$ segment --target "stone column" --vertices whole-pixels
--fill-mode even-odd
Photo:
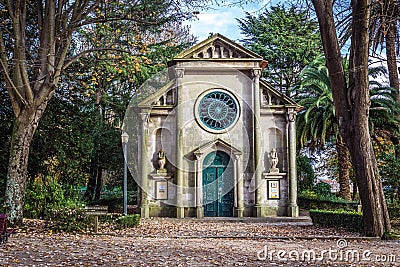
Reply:
[[[261,73],[261,68],[256,68],[252,70],[253,84],[253,101],[254,99],[253,107],[254,123],[253,127],[254,133],[253,132],[254,140],[253,146],[254,156],[253,158],[254,162],[254,167],[255,189],[255,212],[257,217],[265,217],[265,210],[263,198],[264,198],[265,192],[262,192],[262,156],[261,158],[262,150],[260,120],[261,109],[260,98],[259,80]]]
[[[287,120],[288,118],[288,129],[289,139],[288,137],[289,142],[288,147],[289,145],[289,180],[288,184],[289,188],[289,195],[288,216],[291,217],[299,217],[299,209],[297,205],[297,181],[296,158],[296,128],[295,124],[296,118],[296,113],[293,107],[288,110]]]
[[[146,127],[149,114],[145,112],[141,113],[140,114],[141,121],[140,126],[140,152],[141,164],[140,168],[141,174],[141,187],[142,195],[141,193],[140,213],[142,218],[149,218],[148,193],[148,182],[147,163],[148,159],[147,144],[147,131]]]
[[[199,218],[203,218],[204,216],[203,200],[202,173],[202,162],[201,164],[203,154],[200,152],[195,152],[196,162],[196,167],[195,172],[196,178],[195,176],[196,182],[196,217]]]
[[[175,68],[177,95],[176,118],[176,166],[177,188],[176,194],[177,203],[176,218],[184,218],[184,207],[182,198],[183,194],[183,162],[182,164],[183,155],[181,154],[181,150],[183,145],[181,132],[183,124],[182,123],[182,81],[184,74],[184,68]]]
[[[243,217],[244,207],[244,193],[243,188],[244,186],[242,169],[241,154],[237,153],[235,153],[235,163],[236,169],[235,167],[236,173],[235,173],[237,184],[234,186],[237,186],[237,217]]]

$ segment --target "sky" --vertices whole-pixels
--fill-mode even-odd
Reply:
[[[238,25],[237,18],[244,18],[246,11],[252,13],[250,14],[256,15],[264,6],[268,5],[272,2],[277,2],[279,1],[264,0],[257,4],[249,4],[242,7],[237,6],[233,7],[223,6],[218,6],[214,5],[208,10],[203,11],[198,15],[198,19],[187,23],[191,27],[191,32],[194,36],[198,37],[198,41],[202,41],[208,37],[210,33],[219,33],[235,41],[245,38],[241,34]]]

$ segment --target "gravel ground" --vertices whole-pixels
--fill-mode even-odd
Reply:
[[[312,226],[300,226],[254,222],[219,222],[196,220],[157,219],[142,220],[140,227],[109,233],[102,229],[103,233],[97,235],[75,234],[55,234],[42,229],[40,221],[30,221],[35,227],[30,226],[27,231],[21,231],[10,238],[8,243],[0,246],[0,266],[400,266],[400,241],[384,241],[373,239],[362,239],[358,234]]]

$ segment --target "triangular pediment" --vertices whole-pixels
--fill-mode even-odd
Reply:
[[[218,138],[218,139],[208,142],[202,145],[196,149],[193,153],[193,154],[197,156],[201,156],[210,152],[210,151],[221,150],[227,152],[228,154],[232,153],[233,154],[241,155],[242,154],[240,150],[223,140]]]
[[[143,108],[151,108],[159,106],[164,106],[173,104],[174,99],[168,100],[165,99],[165,96],[169,94],[170,91],[175,89],[175,79],[173,79],[157,91],[147,97],[138,104],[138,107]]]
[[[267,107],[276,106],[292,106],[296,108],[300,108],[302,106],[300,106],[292,99],[284,94],[283,94],[276,90],[266,81],[262,79],[260,81],[260,89],[262,92],[262,96],[263,98],[261,102],[264,107],[269,106]]]
[[[214,34],[214,35],[185,51],[176,56],[174,59],[241,59],[245,58],[248,59],[262,59],[262,57],[248,49],[236,43],[224,36],[220,34]]]

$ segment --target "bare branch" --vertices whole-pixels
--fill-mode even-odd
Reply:
[[[3,60],[0,60],[0,63],[2,67],[5,71],[4,72],[4,76],[7,82],[10,86],[6,89],[9,90],[9,87],[12,87],[10,88],[14,90],[13,91],[17,96],[20,101],[26,106],[28,106],[28,103],[23,97],[20,93],[18,89],[17,89],[8,73],[8,72],[4,64],[3,65]],[[10,98],[13,95],[11,91],[9,91]]]

